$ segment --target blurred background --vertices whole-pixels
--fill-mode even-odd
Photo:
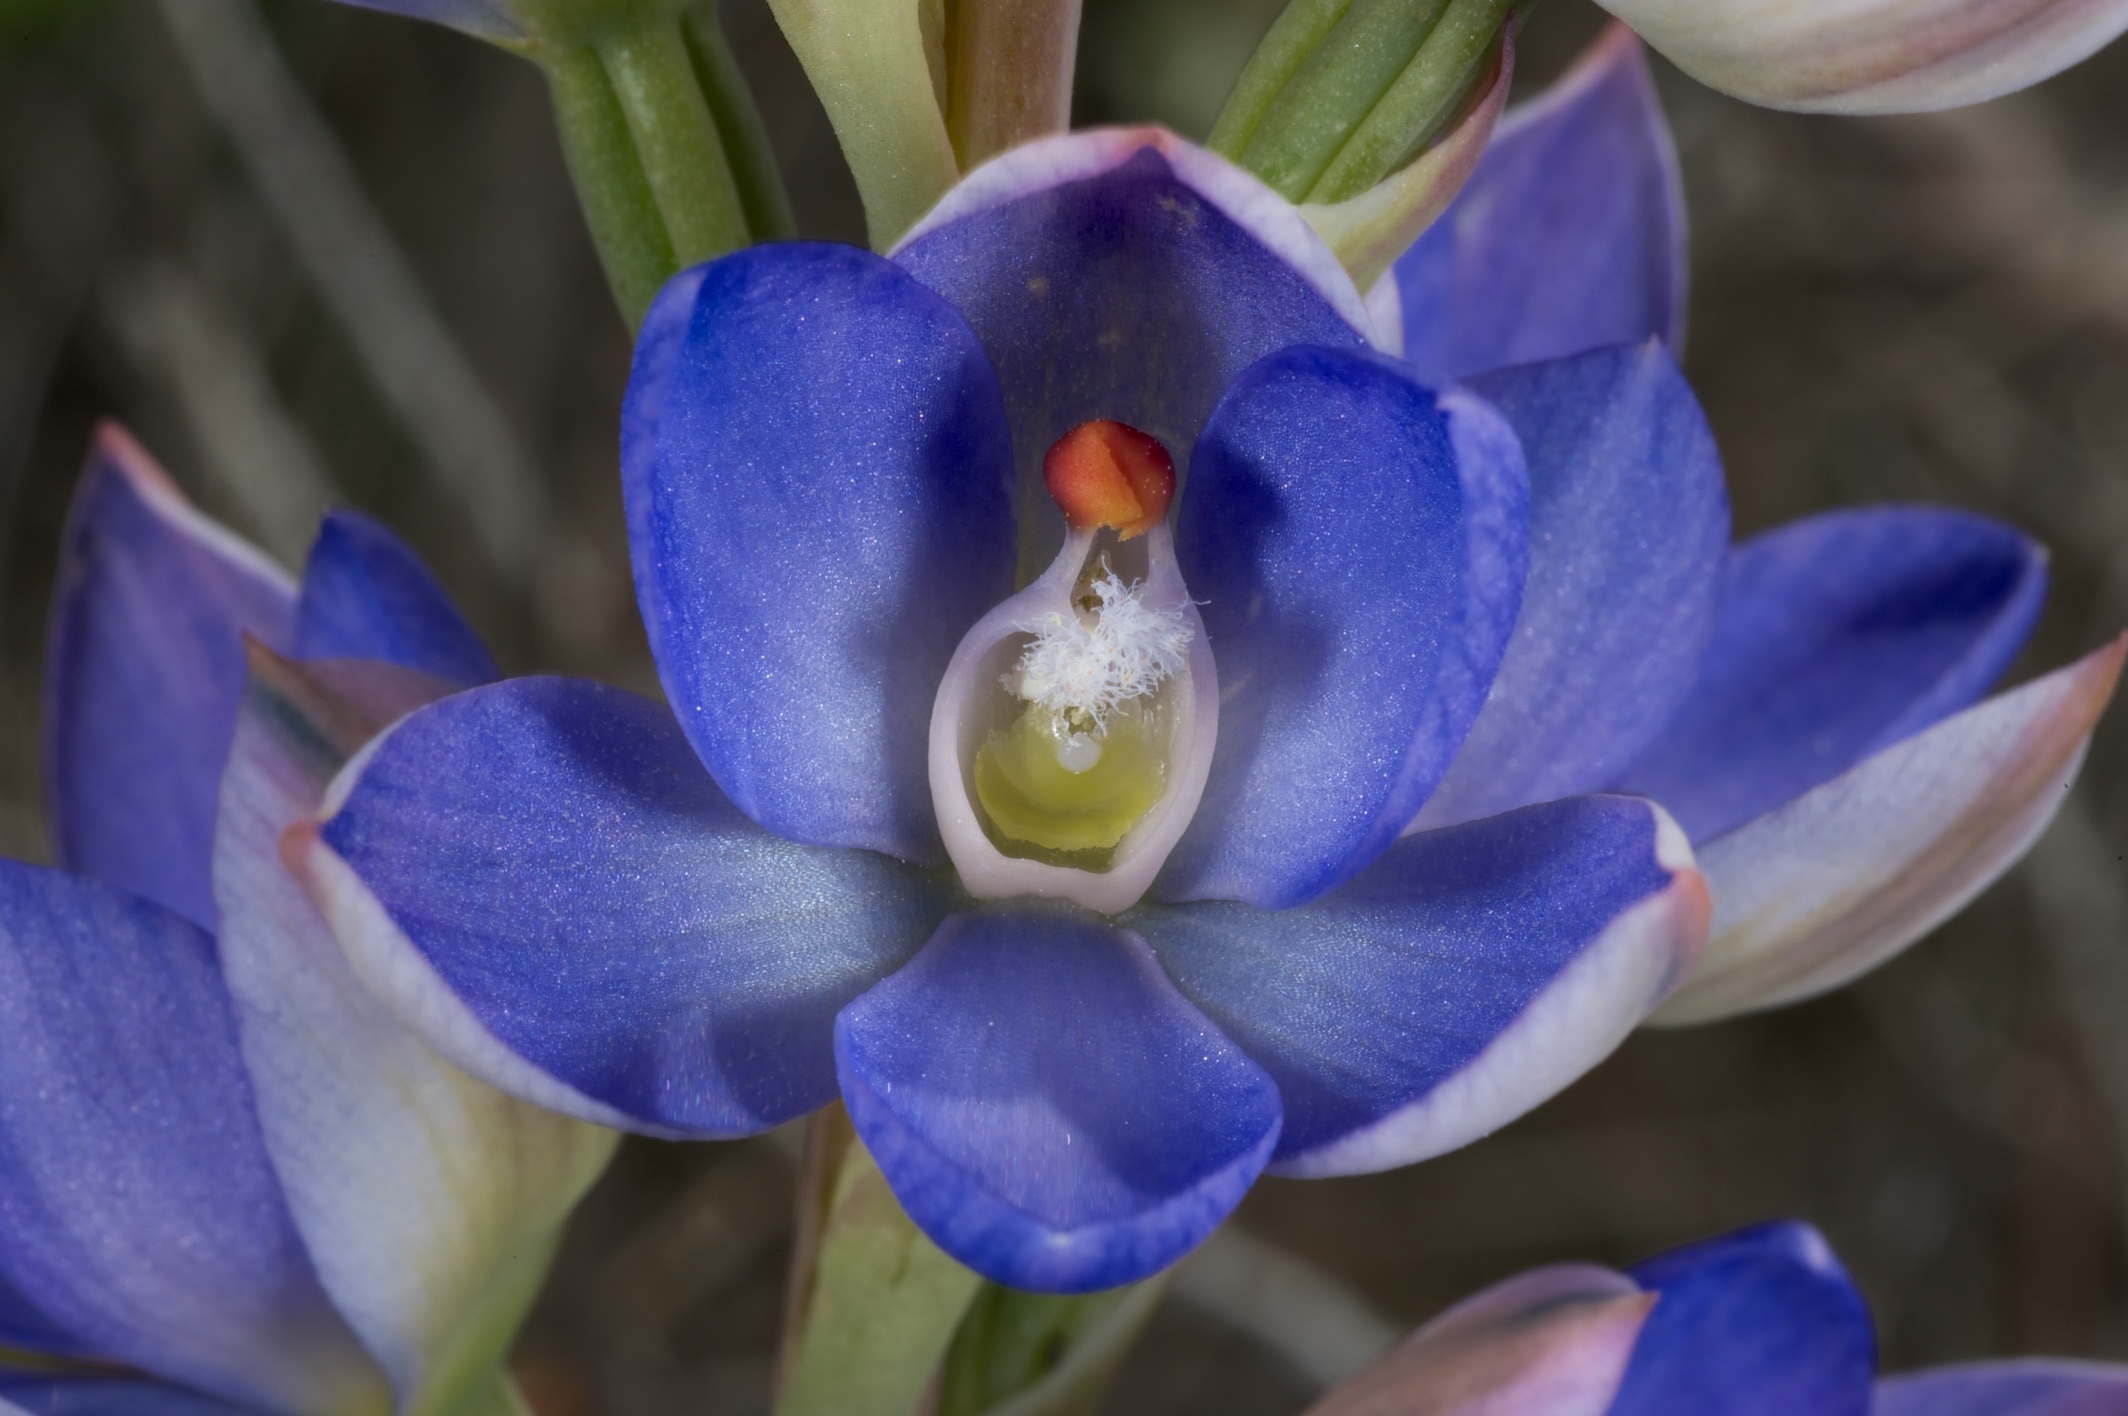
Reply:
[[[311,0],[0,0],[0,851],[46,859],[38,759],[42,631],[61,520],[95,420],[124,420],[202,506],[295,564],[328,502],[360,504],[407,534],[515,671],[560,670],[656,691],[632,602],[617,491],[615,421],[630,352],[574,206],[535,69],[447,31]],[[1265,1181],[1178,1283],[1107,1410],[1283,1414],[1453,1298],[1522,1267],[1567,1258],[1616,1263],[1756,1218],[1795,1214],[1822,1226],[1873,1300],[1889,1369],[2024,1351],[2128,1359],[2128,710],[2115,709],[2065,815],[2031,861],[1927,943],[1853,989],[1763,1018],[1639,1037],[1558,1100],[1465,1152],[1393,1174],[1325,1182]],[[1894,498],[1956,503],[2021,522],[2054,547],[2054,599],[2018,677],[2067,661],[2128,624],[2128,43],[2035,91],[1957,114],[1860,121],[1769,114],[1661,72],[1694,222],[1692,326],[1685,360],[1725,451],[1740,536],[1824,507]],[[631,1142],[583,1209],[520,1350],[519,1371],[542,1416],[764,1413],[789,1239],[793,1144],[776,1136],[728,1146]],[[1087,0],[1077,121],[1156,119],[1201,137],[1278,0]],[[861,240],[861,211],[819,108],[760,0],[724,0],[727,25],[776,138],[806,235]],[[1585,0],[1548,0],[1525,33],[1524,91],[1554,76],[1605,22]]]

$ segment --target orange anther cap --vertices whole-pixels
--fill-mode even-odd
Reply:
[[[1044,484],[1075,530],[1112,527],[1126,540],[1142,534],[1164,519],[1174,493],[1176,481],[1173,459],[1157,439],[1121,423],[1105,420],[1082,423],[1062,436],[1044,456]]]

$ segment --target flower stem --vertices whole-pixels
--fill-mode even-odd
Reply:
[[[796,233],[795,221],[766,127],[718,21],[714,0],[702,0],[682,18],[682,31],[694,71],[729,162],[749,231],[755,241],[791,239]]]
[[[938,1416],[1086,1416],[1098,1407],[1116,1372],[1164,1294],[1168,1273],[1125,1288],[1074,1296],[1022,1292],[986,1283],[962,1323],[944,1367]]]
[[[950,0],[945,27],[948,77],[948,130],[963,171],[1025,141],[1064,130],[1068,126],[1081,8],[1080,0]]]
[[[1239,160],[1292,201],[1304,198],[1355,130],[1421,50],[1449,0],[1356,0],[1270,104]]]
[[[621,107],[597,53],[584,48],[549,60],[544,64],[567,165],[615,299],[631,331],[637,327],[658,289],[678,269],[674,251]]]
[[[1246,67],[1214,130],[1210,146],[1253,171],[1291,201],[1341,202],[1366,191],[1409,161],[1457,111],[1491,52],[1514,0],[1291,0]]]
[[[731,168],[677,21],[669,19],[615,32],[597,46],[679,265],[686,267],[747,245],[748,231]]]
[[[1290,0],[1250,58],[1220,114],[1206,143],[1212,150],[1237,162],[1276,100],[1351,7],[1354,0]]]
[[[884,251],[924,214],[957,179],[960,171],[933,82],[919,5],[881,0],[770,0],[771,9],[826,109],[865,206],[871,243]]]
[[[1336,202],[1355,197],[1397,170],[1440,130],[1461,103],[1493,49],[1515,0],[1451,0],[1412,60],[1354,131],[1306,195],[1311,202]]]
[[[796,1274],[776,1416],[914,1416],[935,1379],[939,1364],[981,1280],[933,1245],[905,1214],[871,1156],[836,1105],[814,1126],[801,1201],[800,1271]]]

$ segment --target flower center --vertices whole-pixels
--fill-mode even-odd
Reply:
[[[972,785],[1000,848],[1083,868],[1104,869],[1115,847],[1161,798],[1167,782],[1166,756],[1173,729],[1160,689],[1187,666],[1193,630],[1181,607],[1147,605],[1142,583],[1126,583],[1102,555],[1081,569],[1069,604],[1014,626],[1034,638],[999,682],[1023,707],[1008,725],[990,731],[974,762]],[[1132,540],[1163,521],[1175,488],[1172,459],[1156,440],[1117,422],[1092,422],[1070,430],[1044,457],[1044,480],[1076,534],[1112,530],[1119,542]]]
[[[1174,464],[1157,440],[1116,422],[1095,422],[1075,427],[1053,446],[1043,462],[1044,481],[1070,531],[1048,569],[975,623],[954,650],[933,703],[928,768],[940,834],[965,888],[978,900],[1046,895],[1114,915],[1141,899],[1198,809],[1216,742],[1219,688],[1211,648],[1180,572],[1167,519],[1176,484]]]

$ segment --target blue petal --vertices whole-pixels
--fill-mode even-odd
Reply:
[[[304,659],[373,659],[415,669],[462,686],[488,682],[500,676],[493,657],[432,573],[408,545],[377,520],[343,508],[325,517],[306,566],[298,604],[293,654]]]
[[[1118,420],[1161,440],[1187,475],[1186,459],[1213,407],[1232,381],[1259,358],[1290,344],[1359,346],[1362,337],[1310,278],[1199,186],[1219,180],[1216,170],[1187,181],[1177,163],[1196,169],[1216,161],[1191,152],[1162,153],[1153,134],[1089,135],[1053,140],[1060,154],[1110,138],[1116,164],[1090,177],[1054,182],[920,231],[894,254],[897,261],[965,313],[997,369],[1011,419],[1018,478],[1016,504],[1024,538],[1020,579],[1032,579],[1062,544],[1062,521],[1039,480],[1041,458],[1057,438],[1081,421]]]
[[[19,1411],[25,1416],[247,1416],[258,1416],[256,1407],[232,1404],[183,1387],[153,1381],[108,1377],[60,1376],[0,1373],[0,1413]]]
[[[1686,271],[1684,210],[1676,156],[1642,46],[1629,30],[1616,26],[1569,73],[1536,101],[1508,113],[1460,197],[1393,267],[1406,358],[1429,380],[1448,381],[1492,369],[1555,358],[1603,345],[1660,337],[1676,346],[1684,333]]]
[[[1914,1373],[1880,1381],[1872,1416],[2128,1416],[2128,1366],[2040,1359],[2027,1359],[1963,1365]]]
[[[110,424],[99,432],[70,514],[61,560],[48,649],[45,710],[46,764],[57,856],[62,865],[160,903],[211,929],[214,921],[209,864],[217,792],[244,681],[243,633],[284,650],[292,634],[295,592],[286,575],[261,553],[198,513],[129,436]]]
[[[1801,1223],[1779,1221],[1666,1253],[1631,1270],[1631,1277],[1658,1295],[1609,1416],[1869,1416],[1876,1357],[1874,1331],[1866,1305],[1820,1234]]]
[[[734,804],[772,832],[813,845],[860,846],[931,865],[945,860],[930,802],[926,752],[933,696],[960,637],[1012,588],[1012,521],[1005,493],[1010,449],[995,378],[967,325],[947,304],[887,261],[848,247],[787,244],[742,252],[676,278],[657,299],[644,323],[624,414],[623,477],[639,601],[665,690],[691,743]]]
[[[2015,529],[1968,513],[1927,507],[1882,507],[1817,515],[1753,539],[1734,549],[1725,570],[1714,632],[1694,689],[1645,758],[1623,774],[1623,788],[1662,800],[1696,842],[1710,840],[1827,781],[1869,756],[1973,704],[2014,659],[2037,618],[2046,589],[2045,552]]]
[[[462,1010],[454,1029],[431,1032],[430,1044],[504,1090],[553,1103],[526,1071],[565,1087],[584,1118],[671,1134],[736,1135],[764,1130],[834,1099],[831,1023],[838,1009],[917,950],[945,912],[941,883],[877,854],[793,845],[758,828],[719,794],[665,708],[627,692],[577,680],[514,679],[445,699],[409,716],[349,768],[354,785],[322,831],[323,844],[358,878],[366,900],[311,879],[362,976],[416,1026],[443,1006]],[[484,1063],[479,1047],[508,1049],[500,1066]]]
[[[1154,889],[1161,899],[1228,898],[1279,909],[1311,899],[1352,877],[1398,836],[1442,777],[1483,702],[1513,626],[1526,568],[1527,481],[1514,435],[1490,407],[1464,393],[1433,394],[1383,355],[1297,347],[1266,358],[1237,381],[1206,427],[1176,525],[1177,558],[1200,609],[1222,688],[1217,747],[1201,807]]]
[[[1489,374],[1472,385],[1512,423],[1527,457],[1531,489],[1530,569],[1512,639],[1488,700],[1453,766],[1415,825],[1442,825],[1601,788],[1633,762],[1668,721],[1692,685],[1711,630],[1729,535],[1729,505],[1714,440],[1689,386],[1662,345],[1649,341]]]
[[[1350,884],[1301,908],[1273,913],[1225,901],[1142,907],[1122,919],[1148,941],[1185,995],[1272,1074],[1285,1100],[1286,1120],[1275,1162],[1282,1173],[1318,1175],[1377,1170],[1437,1155],[1495,1129],[1548,1097],[1607,1055],[1690,967],[1705,937],[1707,894],[1675,828],[1649,802],[1586,796],[1403,839]]]
[[[1134,1282],[1176,1262],[1225,1218],[1260,1171],[1279,1133],[1280,1104],[1272,1080],[1178,994],[1143,944],[1081,911],[1007,904],[951,917],[911,963],[852,1003],[836,1022],[836,1058],[850,1117],[910,1216],[948,1253],[996,1282],[1023,1289],[1078,1292]]]
[[[191,922],[104,885],[14,862],[0,861],[0,1271],[35,1306],[97,1353],[239,1401],[296,1411],[384,1403],[383,1381],[322,1293],[291,1222],[262,1143],[231,1011],[210,938]]]

